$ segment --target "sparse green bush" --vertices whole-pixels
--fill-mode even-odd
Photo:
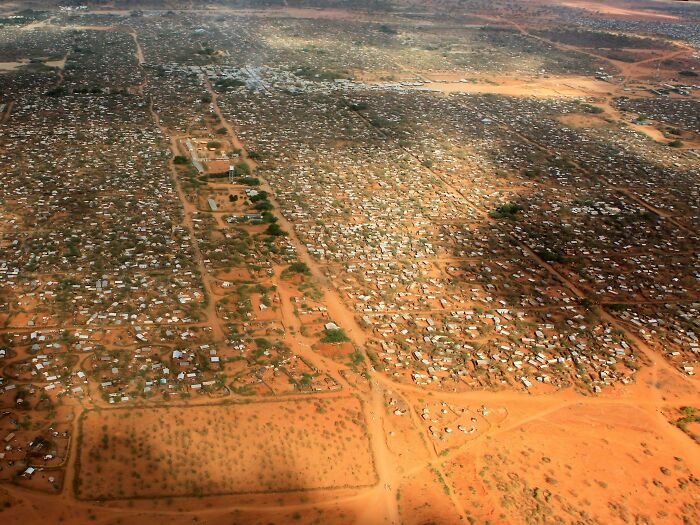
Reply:
[[[277,224],[275,223],[271,223],[265,231],[264,233],[270,236],[283,236],[287,235],[285,231]]]
[[[491,218],[498,219],[506,218],[507,219],[514,219],[516,214],[523,209],[520,205],[513,203],[508,203],[499,206],[495,211],[493,211],[489,214]]]
[[[311,273],[310,269],[306,263],[298,261],[291,264],[287,269],[288,272],[293,273],[297,273],[306,275],[310,275]]]
[[[244,176],[248,175],[252,172],[248,163],[244,161],[241,161],[236,164],[236,173],[239,173]]]
[[[350,341],[350,340],[342,329],[338,328],[339,329],[329,329],[325,330],[325,336],[321,340],[321,342],[326,343],[339,343],[346,342]]]

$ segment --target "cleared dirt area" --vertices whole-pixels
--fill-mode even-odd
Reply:
[[[359,401],[352,398],[323,399],[276,402],[252,405],[225,405],[204,407],[124,410],[105,412],[89,411],[81,423],[80,461],[76,483],[77,495],[83,499],[113,499],[170,496],[191,496],[244,493],[298,491],[328,488],[346,488],[370,485],[377,481]]]
[[[662,13],[648,10],[632,9],[614,6],[605,3],[591,2],[582,2],[574,1],[561,4],[566,6],[584,9],[598,13],[607,15],[631,17],[639,18],[654,19],[677,20],[677,16]]]
[[[613,124],[606,121],[605,119],[595,115],[577,114],[570,114],[566,115],[559,116],[560,121],[569,126],[580,128],[613,128]]]
[[[602,95],[609,91],[609,86],[602,82],[582,77],[561,77],[522,79],[511,77],[503,76],[499,77],[458,80],[444,80],[440,77],[436,78],[434,82],[425,83],[420,89],[429,89],[449,93],[491,93],[509,96],[524,97],[530,96],[541,98],[564,97],[578,97]]]
[[[448,489],[445,480],[435,468],[424,470],[408,483],[402,487],[400,506],[402,523],[419,525],[430,523],[451,524],[460,522],[460,517],[451,502]]]
[[[615,129],[616,121],[604,114],[602,116],[574,114],[559,116],[559,120],[567,125],[578,128],[600,128]],[[660,142],[666,142],[667,140],[663,133],[654,127],[649,125],[644,125],[627,123],[628,128],[643,134],[653,140]]]
[[[464,489],[459,496],[478,523],[488,519],[493,523],[528,523],[524,516],[530,516],[536,523],[580,522],[600,524],[620,521],[642,523],[697,523],[700,516],[697,500],[697,482],[693,470],[697,451],[679,432],[648,413],[627,405],[610,404],[595,406],[567,406],[536,419],[527,418],[522,425],[506,427],[477,449],[455,457],[447,469],[451,478]],[[493,511],[494,507],[512,511],[509,516]]]

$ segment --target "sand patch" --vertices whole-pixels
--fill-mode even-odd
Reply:
[[[406,86],[406,89],[426,90],[445,93],[486,93],[517,97],[531,97],[544,98],[601,96],[607,94],[610,89],[609,84],[591,78],[575,76],[521,78],[502,76],[468,78],[458,75],[438,75],[432,74],[428,77],[423,75],[426,82],[418,86]]]
[[[477,490],[460,494],[467,509],[476,502],[491,501],[491,506],[480,509],[486,519],[503,502],[519,518],[512,523],[526,523],[522,516],[530,516],[533,522],[549,523],[581,520],[585,515],[587,523],[643,522],[668,523],[696,522],[700,516],[696,507],[692,479],[697,473],[697,456],[692,442],[653,414],[628,405],[605,404],[597,406],[572,405],[528,421],[494,436],[490,442],[481,446],[476,457],[470,452],[454,460],[453,471],[456,476],[463,472],[462,465],[469,467],[463,475],[478,473]]]
[[[583,9],[596,12],[602,14],[641,18],[645,18],[673,20],[679,20],[677,16],[665,14],[650,10],[643,10],[627,9],[597,2],[564,2],[562,5],[575,8]]]

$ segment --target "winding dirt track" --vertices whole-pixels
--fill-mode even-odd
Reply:
[[[192,219],[192,215],[197,212],[196,208],[188,199],[181,186],[173,158],[180,154],[176,139],[169,135],[168,131],[161,125],[160,120],[151,103],[149,108],[155,124],[165,136],[169,136],[172,155],[169,164],[172,180],[183,208],[183,225],[188,231],[194,253],[195,262],[200,275],[207,298],[206,306],[204,311],[209,324],[213,330],[214,341],[222,343],[225,339],[224,331],[217,313],[212,284],[214,279],[209,273],[202,254],[198,244]]]
[[[274,207],[274,213],[280,225],[287,233],[300,261],[306,263],[317,283],[321,286],[328,312],[332,319],[345,328],[348,335],[356,346],[364,348],[366,336],[329,282],[296,234],[294,227],[280,211],[280,206],[276,199],[274,189],[260,174],[256,173],[261,182],[261,188],[269,193],[269,199]],[[385,487],[385,494],[382,499],[385,507],[385,514],[389,523],[400,523],[398,505],[395,491],[398,486],[394,475],[389,452],[386,446],[383,420],[385,416],[383,392],[379,385],[373,382],[369,399],[366,399],[366,415],[367,427],[373,451],[380,487]],[[211,96],[214,110],[235,146],[242,150],[242,156],[254,170],[257,165],[249,158],[246,148],[240,141],[234,129],[220,110],[218,103],[218,96],[208,79],[205,86]]]

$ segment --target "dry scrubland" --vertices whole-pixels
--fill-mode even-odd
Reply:
[[[78,496],[85,499],[103,499],[144,498],[164,496],[189,496],[355,487],[369,485],[377,481],[359,402],[354,397],[297,401],[273,402],[260,404],[178,408],[87,412],[83,420],[77,488]]]
[[[700,511],[697,507],[698,489],[693,464],[694,458],[681,453],[672,441],[659,432],[658,420],[633,407],[612,404],[600,407],[566,407],[538,420],[530,422],[496,436],[475,457],[467,454],[453,461],[454,475],[466,467],[467,477],[462,485],[465,507],[471,509],[477,522],[495,518],[496,522],[511,522],[510,514],[518,516],[518,522],[533,523],[588,523],[592,524],[625,523],[662,524],[699,523]],[[469,493],[466,487],[482,486],[488,493],[487,499],[492,505],[484,514],[484,499]]]

